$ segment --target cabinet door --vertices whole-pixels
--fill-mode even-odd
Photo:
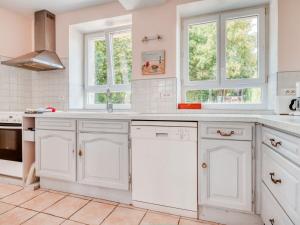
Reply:
[[[200,180],[199,178],[200,205],[202,205],[240,210],[249,212],[252,211],[252,165],[251,142],[247,141],[207,140],[200,140],[199,157],[199,172]]]
[[[78,168],[78,179],[79,183],[123,190],[129,190],[129,161],[128,138],[128,134],[114,134],[80,133],[79,136]]]
[[[75,132],[71,131],[40,130],[36,130],[36,159],[37,175],[43,177],[51,178],[69,181],[76,181],[76,153],[75,149],[76,147],[76,143]]]

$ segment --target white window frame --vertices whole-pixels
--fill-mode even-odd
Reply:
[[[106,109],[106,104],[88,104],[87,98],[89,93],[106,93],[109,88],[111,93],[116,92],[127,92],[131,93],[131,84],[114,84],[114,66],[113,57],[112,34],[120,32],[128,31],[132,32],[131,26],[124,26],[115,28],[108,29],[94,33],[84,34],[84,47],[85,55],[84,60],[85,64],[84,69],[84,107],[87,109]],[[94,69],[91,66],[95,64],[89,60],[94,60],[93,51],[90,51],[89,43],[93,40],[102,38],[106,41],[107,53],[107,85],[89,85],[89,81],[90,77],[89,75],[94,73]],[[128,110],[131,108],[131,104],[113,104],[114,109],[121,110]]]
[[[235,88],[261,88],[262,92],[261,100],[261,104],[205,104],[205,108],[212,109],[267,109],[267,88],[266,53],[266,7],[259,7],[261,8],[243,9],[211,15],[185,19],[183,22],[182,33],[182,45],[183,49],[182,60],[181,95],[182,101],[186,101],[186,92],[190,90],[203,90],[212,89]],[[252,16],[258,16],[258,79],[248,79],[226,80],[226,36],[225,27],[226,20],[237,18],[249,17]],[[217,25],[217,71],[216,80],[210,81],[189,81],[189,26],[195,24],[204,24],[215,21]]]

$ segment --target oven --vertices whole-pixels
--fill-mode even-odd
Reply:
[[[18,162],[22,162],[22,124],[20,123],[0,123],[0,160],[4,160]]]

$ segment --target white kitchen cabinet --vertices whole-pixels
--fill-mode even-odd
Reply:
[[[101,187],[118,189],[123,190],[129,190],[129,159],[128,138],[128,134],[117,134],[109,133],[111,134],[99,133],[80,133],[79,136],[78,165],[78,182],[82,184],[92,185]]]
[[[221,208],[232,209],[241,211],[252,212],[252,145],[250,141],[213,140],[211,139],[201,139],[199,149],[199,186],[200,200],[199,198],[200,205]]]
[[[296,136],[292,135],[276,130],[267,127],[263,127],[262,131],[263,141],[264,144],[280,154],[297,164],[300,165],[300,138]]]
[[[200,134],[202,138],[213,139],[235,140],[246,140],[251,141],[253,133],[252,135],[253,126],[248,124],[242,123],[230,123],[222,122],[221,124],[218,122],[205,122],[207,123],[202,123],[200,129]]]
[[[294,225],[291,221],[290,219],[285,212],[274,198],[267,187],[263,184],[262,185],[262,194],[261,192],[262,200],[262,206],[261,213],[262,219],[265,225]]]
[[[76,133],[73,131],[67,131],[45,130],[36,130],[36,163],[37,175],[43,177],[63,180],[68,181],[76,181]]]
[[[264,183],[268,188],[287,214],[295,224],[300,224],[300,168],[296,165],[285,158],[264,144],[262,148],[262,179]]]

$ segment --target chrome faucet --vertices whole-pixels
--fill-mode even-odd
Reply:
[[[112,94],[109,88],[108,87],[106,94],[106,98],[107,96],[106,101],[106,108],[108,113],[112,113],[113,111],[112,95]]]

